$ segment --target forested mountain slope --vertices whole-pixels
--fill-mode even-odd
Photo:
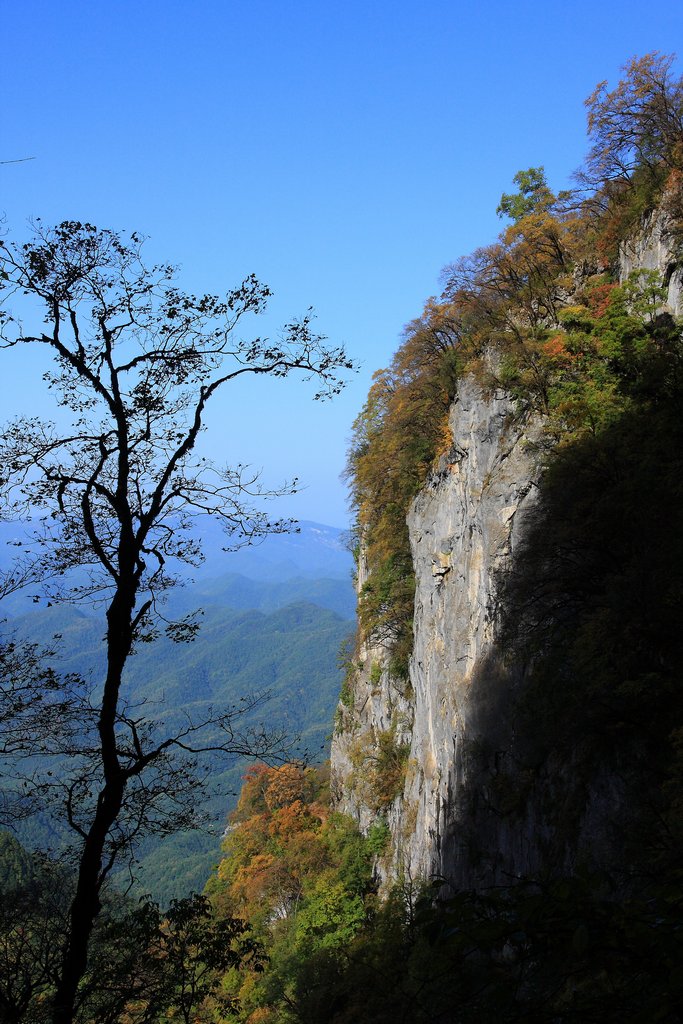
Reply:
[[[126,685],[137,701],[148,701],[152,719],[156,705],[167,721],[198,714],[209,705],[229,707],[246,695],[269,692],[271,698],[252,711],[244,726],[256,729],[262,721],[289,734],[290,757],[307,755],[317,762],[327,757],[332,715],[339,688],[339,651],[353,629],[354,598],[349,569],[350,558],[336,529],[313,523],[301,523],[301,533],[271,538],[261,546],[227,554],[220,551],[226,540],[219,528],[212,532],[210,522],[206,537],[207,559],[197,579],[172,593],[167,613],[180,616],[201,608],[200,631],[195,642],[178,646],[165,637],[141,646],[132,661]],[[233,807],[247,763],[234,757],[228,762],[215,755],[205,765],[211,780],[204,830],[144,842],[137,854],[136,891],[149,893],[164,905],[172,898],[202,889],[216,860],[227,815]],[[56,652],[51,661],[56,671],[98,681],[104,668],[100,620],[86,608],[34,602],[32,594],[19,594],[6,603],[2,634]],[[60,850],[61,836],[53,833],[48,817],[42,815],[18,825],[18,835],[28,848]],[[2,524],[3,556],[12,551],[20,537],[14,524]],[[124,864],[119,880],[126,887],[129,882],[128,868]],[[227,572],[235,561],[246,575]],[[324,566],[329,576],[318,577]]]

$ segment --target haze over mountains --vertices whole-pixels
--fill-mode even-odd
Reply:
[[[309,522],[301,523],[299,533],[272,536],[255,546],[225,554],[226,539],[218,524],[207,519],[201,532],[206,561],[169,595],[168,614],[174,616],[201,609],[199,634],[193,643],[178,645],[163,637],[152,644],[141,645],[132,661],[125,686],[137,699],[150,701],[150,715],[170,720],[183,711],[197,711],[210,703],[218,708],[231,705],[247,694],[268,691],[271,699],[252,714],[247,724],[286,729],[293,739],[292,751],[320,761],[327,756],[330,726],[340,687],[339,648],[352,630],[355,600],[351,577],[352,560],[340,529]],[[218,855],[220,838],[246,765],[216,757],[211,761],[211,793],[206,806],[210,821],[210,830],[146,843],[140,851],[140,889],[163,901],[202,887]],[[2,629],[42,645],[58,640],[59,656],[56,668],[90,677],[96,686],[103,670],[102,609],[53,603],[31,590],[4,600]],[[27,546],[26,532],[16,524],[0,523],[0,568],[7,568],[18,548]],[[20,838],[31,846],[59,845],[59,837],[52,834],[47,819],[22,827]]]

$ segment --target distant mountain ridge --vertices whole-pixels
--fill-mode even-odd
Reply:
[[[302,522],[299,533],[271,536],[258,545],[227,554],[222,550],[229,542],[216,522],[206,520],[202,536],[206,559],[199,570],[186,573],[187,582],[171,591],[164,613],[173,618],[201,608],[199,635],[193,643],[176,645],[164,637],[152,644],[141,644],[131,662],[124,687],[170,722],[182,712],[200,711],[203,705],[230,706],[246,694],[269,689],[272,698],[247,724],[283,728],[301,740],[292,753],[307,751],[313,759],[323,759],[328,746],[330,726],[340,687],[339,649],[353,628],[355,600],[350,571],[352,559],[343,542],[343,531],[316,523]],[[213,794],[205,805],[213,825],[210,833],[180,834],[161,843],[149,841],[139,850],[140,889],[164,903],[193,889],[201,889],[218,855],[219,838],[246,764],[222,762],[211,762]],[[54,661],[57,670],[89,676],[97,686],[104,670],[102,609],[57,602],[50,606],[31,589],[0,604],[0,630],[48,647],[58,635],[59,658]],[[8,568],[18,544],[26,544],[27,531],[20,524],[0,523],[0,568]],[[46,822],[37,822],[19,836],[28,847],[45,846],[52,838]]]
[[[310,521],[301,520],[292,532],[272,535],[257,543],[231,552],[223,551],[231,542],[215,519],[208,519],[202,524],[201,538],[206,561],[193,573],[197,578],[217,575],[216,570],[220,565],[222,572],[235,572],[253,579],[283,580],[296,577],[309,577],[322,578],[349,577],[353,567],[353,559],[346,541],[348,534],[346,530]]]
[[[201,543],[205,560],[196,568],[179,563],[172,567],[184,585],[171,592],[171,603],[179,607],[197,606],[194,596],[190,601],[185,596],[196,586],[201,599],[213,603],[219,601],[231,607],[257,607],[271,610],[286,603],[286,583],[291,586],[291,600],[311,600],[351,618],[355,612],[355,600],[351,583],[353,559],[346,543],[347,532],[339,528],[310,521],[301,521],[291,533],[269,535],[259,542],[231,551],[226,550],[235,540],[226,535],[218,519],[205,516],[195,536]],[[17,556],[32,549],[30,523],[0,521],[0,571],[8,570]],[[4,599],[0,605],[0,614],[15,616],[34,609],[34,597],[40,596],[39,588],[33,587]],[[262,584],[282,584],[277,598],[273,590],[268,597],[263,585],[259,591],[250,583],[245,583],[244,579]],[[344,584],[336,590],[334,585],[320,586],[322,579]],[[246,604],[246,594],[251,594],[255,604]],[[306,585],[305,581],[316,581],[314,586]]]

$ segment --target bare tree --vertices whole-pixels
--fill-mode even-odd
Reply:
[[[39,517],[32,544],[3,583],[9,591],[19,582],[38,581],[52,599],[97,598],[106,610],[106,675],[91,690],[72,680],[54,682],[61,727],[39,731],[39,753],[70,765],[57,781],[49,772],[29,781],[42,800],[58,799],[76,842],[78,870],[52,1014],[54,1024],[71,1023],[104,884],[116,860],[143,835],[186,827],[194,820],[197,756],[207,750],[265,756],[279,746],[282,737],[240,729],[244,711],[264,700],[259,693],[227,709],[211,709],[199,720],[186,715],[181,725],[168,729],[124,688],[123,671],[136,645],[163,629],[175,640],[191,640],[198,625],[191,619],[169,623],[162,618],[162,596],[174,583],[173,562],[197,564],[202,554],[190,527],[196,514],[218,516],[237,544],[288,529],[289,522],[268,519],[258,501],[267,494],[244,465],[219,469],[195,451],[208,405],[232,382],[244,376],[286,377],[295,372],[317,383],[316,399],[336,394],[343,387],[339,373],[353,368],[343,348],[330,348],[313,329],[311,314],[284,327],[278,340],[238,340],[235,330],[248,315],[263,313],[270,290],[251,276],[224,297],[185,294],[176,286],[173,266],[146,266],[141,259],[141,240],[73,221],[48,230],[38,221],[33,240],[17,247],[2,243],[0,271],[9,297],[23,292],[31,308],[42,306],[44,328],[28,334],[9,311],[2,314],[3,345],[33,344],[48,349],[53,359],[44,381],[70,415],[67,429],[34,417],[21,417],[7,427],[0,449],[2,514],[7,518]],[[31,683],[19,705],[15,736],[22,750],[31,750],[30,718],[50,711],[50,698]]]

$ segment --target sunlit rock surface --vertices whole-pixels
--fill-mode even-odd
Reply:
[[[683,266],[681,258],[681,242],[672,229],[671,223],[665,212],[660,209],[645,219],[642,230],[620,246],[619,261],[619,279],[622,284],[634,270],[654,270],[659,272],[667,289],[667,309],[676,317],[683,315]]]
[[[398,739],[411,741],[405,790],[386,813],[395,845],[381,867],[388,876],[423,877],[438,874],[455,875],[464,838],[460,793],[466,782],[466,750],[478,704],[483,700],[488,681],[477,680],[478,670],[494,654],[496,610],[496,574],[513,556],[527,509],[534,501],[539,459],[531,442],[539,438],[540,424],[527,425],[515,418],[511,400],[503,394],[486,395],[472,377],[463,380],[451,412],[452,448],[414,503],[408,518],[416,576],[415,641],[408,686],[396,683],[385,670],[377,677],[385,657],[382,647],[361,651],[362,668],[356,676],[353,707],[341,709],[333,744],[333,772],[340,807],[357,818],[366,829],[375,816],[364,801],[362,778],[353,764],[353,752],[366,736],[395,727]],[[359,585],[363,582],[364,568],[361,562]]]
[[[514,567],[529,512],[534,509],[542,467],[538,442],[543,428],[540,420],[520,417],[506,393],[486,393],[473,377],[462,379],[450,416],[453,445],[412,505],[408,520],[416,580],[414,643],[409,682],[392,679],[387,669],[387,654],[383,647],[362,646],[345,702],[339,706],[332,748],[332,788],[337,807],[355,817],[365,832],[380,817],[387,821],[392,839],[377,868],[383,880],[445,877],[456,887],[508,884],[516,877],[573,870],[584,858],[607,867],[616,848],[613,823],[627,812],[628,796],[618,774],[596,764],[590,777],[577,778],[576,764],[551,754],[531,769],[516,757],[514,698],[527,667],[502,649],[498,635],[501,616],[499,581],[501,573]],[[658,270],[668,287],[666,313],[683,314],[683,272],[677,244],[663,213],[645,219],[641,232],[620,249],[620,281],[638,268]],[[388,806],[374,807],[367,777],[378,735],[392,729],[397,743],[410,744],[404,788]],[[364,584],[368,571],[361,551],[357,586]]]

